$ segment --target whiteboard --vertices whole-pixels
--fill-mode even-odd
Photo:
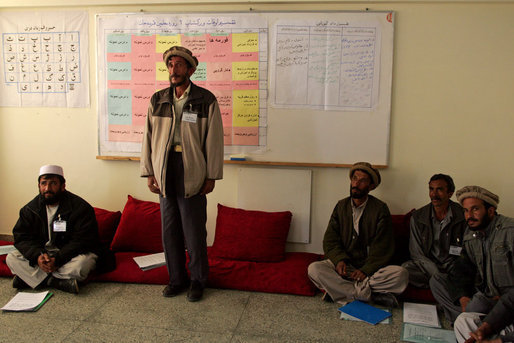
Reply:
[[[238,146],[225,145],[226,159],[230,153],[244,153],[248,160],[278,162],[331,164],[349,164],[359,161],[367,161],[376,165],[387,165],[389,148],[394,29],[394,12],[259,12],[246,14],[222,13],[209,13],[210,17],[227,18],[255,18],[259,25],[259,91],[251,94],[258,106],[259,113],[258,144]],[[107,94],[99,93],[99,156],[139,156],[140,144],[136,138],[128,150],[119,148],[125,144],[111,144],[105,134],[107,118],[105,109],[101,105]],[[288,66],[284,68],[283,59],[294,55],[284,41],[297,39],[302,33],[299,45],[310,52],[306,55],[307,69],[298,71]],[[366,73],[353,73],[359,52],[359,34],[365,34],[372,47],[365,51],[368,57]],[[105,68],[98,68],[100,90],[105,79]],[[123,16],[128,14],[98,15],[97,20]],[[104,47],[98,46],[98,59],[103,58]],[[131,14],[137,18],[148,18],[143,14]],[[248,134],[244,130],[243,135],[256,136],[255,131]],[[348,56],[356,56],[353,61],[348,62]],[[142,136],[141,128],[135,132]],[[347,80],[354,77],[353,83]],[[345,52],[349,47],[350,53]]]

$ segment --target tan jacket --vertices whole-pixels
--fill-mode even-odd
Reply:
[[[198,194],[205,179],[222,179],[223,172],[224,145],[222,120],[217,100],[211,92],[192,83],[190,93],[183,109],[197,114],[196,123],[182,121],[181,125],[182,155],[184,167],[184,177],[185,197],[190,197]],[[142,177],[155,176],[160,188],[161,195],[166,196],[166,174],[169,153],[172,148],[172,139],[175,126],[175,115],[172,104],[172,95],[174,90],[170,87],[157,92],[152,96],[148,110],[143,138],[140,167]]]

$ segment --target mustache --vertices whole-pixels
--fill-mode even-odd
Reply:
[[[469,218],[467,221],[468,223],[471,222],[478,222],[478,220],[473,218]]]

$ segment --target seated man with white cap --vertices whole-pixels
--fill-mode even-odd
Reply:
[[[6,262],[14,275],[13,287],[18,289],[51,287],[72,293],[79,293],[78,282],[85,280],[88,275],[95,267],[98,256],[101,252],[101,245],[98,232],[98,226],[93,208],[84,200],[65,189],[65,181],[62,167],[54,165],[46,165],[41,167],[38,180],[39,194],[21,209],[19,218],[13,230],[15,251],[8,254]]]

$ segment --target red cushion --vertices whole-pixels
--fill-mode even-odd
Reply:
[[[395,249],[393,257],[390,262],[391,264],[400,265],[404,262],[410,259],[409,248],[410,226],[410,219],[412,214],[415,210],[413,209],[407,213],[403,215],[391,215],[392,219],[393,231],[395,243]]]
[[[309,264],[320,259],[320,255],[311,253],[297,252],[286,252],[284,261],[271,263],[261,263],[221,259],[210,257],[212,248],[208,247],[209,259],[209,272],[208,287],[263,292],[313,296],[317,290],[307,276],[307,268]],[[134,261],[133,257],[144,255],[144,253],[118,252],[116,256],[117,269],[106,274],[95,275],[94,281],[102,281],[167,285],[169,279],[166,265],[143,272]],[[186,254],[186,266],[190,260]]]
[[[416,302],[429,303],[436,303],[436,301],[430,289],[426,289],[418,288],[409,284],[407,288],[405,290],[400,296],[401,300],[406,301]]]
[[[114,212],[99,208],[94,208],[96,218],[98,225],[100,241],[104,246],[108,247],[110,246],[115,233],[119,222],[121,217],[121,212],[119,211]]]
[[[317,290],[308,277],[307,273],[307,269],[310,263],[320,260],[320,255],[312,253],[296,252],[287,252],[283,261],[270,263],[228,260],[209,257],[209,278],[208,287],[235,289],[249,291],[302,295],[307,296],[311,296],[315,294]]]
[[[218,212],[216,226],[215,237],[211,253],[212,257],[234,260],[238,260],[260,262],[275,262],[283,260],[285,256],[285,245],[292,217],[292,213],[288,211],[280,212],[274,212],[252,211],[227,207],[218,203]]]
[[[0,255],[0,276],[10,277],[14,276],[13,275],[10,270],[5,261],[7,256],[7,254],[3,254],[5,255]],[[13,243],[14,242],[0,240],[0,245],[12,245]]]
[[[141,270],[132,257],[146,255],[146,253],[126,252],[115,252],[116,262],[116,269],[107,273],[96,275],[94,279],[96,281],[105,281],[118,282],[133,283],[156,284],[167,284],[169,279],[167,270],[165,265],[160,267],[145,271]]]
[[[161,224],[160,207],[158,203],[147,201],[142,201],[134,198],[129,195],[128,200],[123,210],[120,222],[111,245],[111,250],[117,252],[122,251],[141,252],[156,253],[163,252],[161,234]]]

